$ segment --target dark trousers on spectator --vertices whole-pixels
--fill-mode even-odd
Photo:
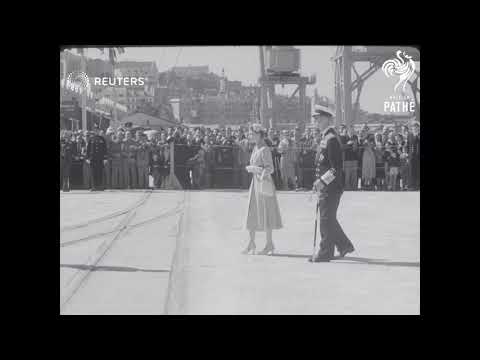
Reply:
[[[420,186],[420,161],[419,157],[413,157],[410,159],[409,174],[409,189],[414,190],[419,190]]]
[[[137,161],[138,186],[140,189],[144,189],[148,188],[149,183],[148,185],[149,180],[148,175],[148,165],[145,163],[139,163]]]
[[[175,174],[182,188],[186,189],[190,188],[189,183],[188,185],[189,179],[189,175],[188,175],[186,166],[182,166],[178,165],[180,166],[175,166]]]
[[[123,164],[122,159],[118,158],[113,158],[111,164],[111,187],[115,189],[122,189],[123,187]]]
[[[62,190],[65,191],[69,191],[70,189],[70,178],[72,162],[70,161],[63,161],[62,164],[62,166],[63,164],[61,173],[62,175]]]
[[[89,164],[84,160],[83,163],[83,167],[82,171],[83,175],[83,185],[84,189],[89,189],[92,187],[92,183],[91,168]]]
[[[400,168],[400,176],[402,181],[402,185],[403,189],[408,188],[408,184],[409,170],[408,164],[402,164],[402,166]]]
[[[104,185],[103,183],[104,188],[110,188],[112,187],[111,178],[111,162],[112,161],[108,160],[106,165],[104,165],[103,177]]]
[[[92,160],[91,163],[91,171],[93,183],[93,188],[96,189],[101,189],[103,186],[103,175],[104,167],[103,160]]]
[[[245,168],[248,165],[246,164],[244,165],[242,165],[239,170],[240,174],[239,175],[240,183],[240,187],[243,189],[248,189],[249,187],[249,178],[248,174],[249,174]]]
[[[59,185],[60,189],[62,188],[63,178],[63,161],[61,155],[60,158],[60,184],[59,182],[60,186]]]
[[[358,178],[357,173],[358,161],[356,160],[351,160],[349,161],[344,161],[345,186],[346,191],[347,190],[356,190],[358,186]]]
[[[162,183],[162,174],[160,170],[158,169],[153,169],[152,174],[154,181],[154,187],[156,188],[160,188]]]
[[[132,189],[137,188],[138,185],[137,180],[137,176],[136,161],[133,159],[126,159],[125,165],[124,172],[125,187],[128,188]]]
[[[212,172],[211,168],[207,168],[205,169],[204,178],[204,182],[202,185],[202,187],[207,188],[212,188]]]
[[[299,188],[303,186],[303,171],[300,162],[296,162],[294,163],[295,167],[295,171],[296,181],[296,186]]]

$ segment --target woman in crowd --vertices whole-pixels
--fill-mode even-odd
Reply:
[[[397,134],[397,140],[400,157],[400,175],[401,183],[400,190],[407,190],[408,188],[408,150],[407,143],[402,134]]]
[[[374,147],[376,166],[376,173],[375,186],[376,190],[383,190],[385,187],[385,176],[386,178],[384,159],[384,146],[382,140],[382,133],[376,133],[375,136],[375,149]]]
[[[240,177],[240,185],[242,189],[248,188],[249,180],[248,173],[245,167],[248,165],[250,157],[249,142],[247,138],[244,136],[239,140],[237,142],[239,150],[238,153],[238,158]]]
[[[274,253],[274,245],[272,237],[272,230],[282,228],[282,223],[280,211],[276,196],[276,192],[271,174],[274,172],[273,161],[271,151],[265,142],[266,132],[260,125],[254,124],[251,129],[255,145],[250,160],[250,167],[246,168],[254,175],[250,186],[246,222],[246,227],[249,231],[250,241],[247,247],[243,252],[245,254],[252,252],[254,253],[256,248],[255,241],[255,233],[258,231],[265,231],[267,239],[266,246],[259,254],[264,255],[269,255]]]
[[[387,177],[388,191],[396,191],[397,177],[399,172],[400,160],[400,155],[398,152],[398,147],[394,144],[387,144],[387,147],[385,157],[385,161],[387,162],[389,170]]]
[[[73,160],[76,155],[76,144],[72,140],[73,135],[71,131],[66,130],[63,134],[63,138],[60,143],[60,153],[61,159],[60,161],[61,165],[62,183],[61,181],[63,191],[66,192],[70,191],[70,183],[71,169]]]
[[[375,171],[376,162],[374,150],[374,141],[369,135],[364,142],[364,148],[362,160],[362,180],[363,184],[362,184],[365,189],[372,189],[373,181],[376,175]]]
[[[282,133],[282,138],[279,144],[278,150],[281,155],[280,164],[280,171],[282,178],[283,189],[286,190],[290,189],[290,190],[294,189],[295,185],[295,173],[294,160],[295,154],[291,138],[289,137],[288,130],[284,130]]]
[[[207,188],[211,188],[213,187],[212,178],[213,180],[214,160],[214,152],[212,147],[213,141],[207,136],[204,137],[204,143],[203,141],[202,147],[205,153],[204,158],[205,156],[205,169],[204,182],[203,186]]]

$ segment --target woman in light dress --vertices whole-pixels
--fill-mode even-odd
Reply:
[[[267,240],[265,248],[258,254],[263,255],[272,255],[274,251],[274,245],[272,237],[272,230],[282,228],[282,222],[275,189],[271,175],[274,171],[272,156],[270,149],[265,142],[266,132],[260,125],[254,124],[251,128],[253,138],[255,145],[250,160],[250,164],[253,168],[247,166],[247,171],[253,173],[252,181],[250,186],[246,219],[246,227],[249,231],[250,241],[247,247],[243,252],[244,254],[255,253],[256,248],[255,241],[255,233],[258,231],[265,231]],[[264,191],[269,187],[274,191],[270,193]],[[269,181],[269,184],[264,183]]]
[[[372,183],[376,176],[376,159],[374,151],[374,141],[369,135],[364,144],[364,149],[362,163],[362,179],[363,183],[367,189],[371,189]]]
[[[282,178],[282,183],[285,190],[292,189],[295,184],[295,168],[294,164],[295,158],[295,153],[293,147],[292,140],[289,138],[287,129],[282,132],[282,139],[279,145],[279,151],[281,154],[280,167],[280,171]]]

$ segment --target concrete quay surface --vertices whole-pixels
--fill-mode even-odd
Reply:
[[[76,229],[61,232],[61,242],[73,241],[72,245],[61,247],[61,288],[67,296],[75,281],[74,274],[93,270],[61,310],[62,314],[364,314],[420,314],[420,201],[418,192],[344,192],[339,209],[339,221],[356,247],[355,252],[333,262],[312,264],[307,261],[312,252],[314,223],[315,199],[309,200],[310,194],[299,192],[277,192],[284,228],[273,233],[276,251],[274,256],[248,255],[240,254],[248,241],[248,232],[243,228],[248,193],[244,191],[154,191],[138,210],[130,224],[134,225],[156,217],[160,218],[128,230],[114,241],[110,249],[95,267],[88,267],[109,235],[76,243],[75,240],[110,231],[121,221],[122,216]],[[113,191],[90,193],[79,191],[61,194],[61,229],[123,210],[139,201],[144,193]],[[261,250],[265,242],[265,233],[257,233],[257,250]]]

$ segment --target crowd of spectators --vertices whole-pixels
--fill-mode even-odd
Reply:
[[[174,172],[183,189],[234,188],[248,189],[251,179],[244,166],[248,165],[253,145],[247,128],[212,128],[205,127],[189,128],[178,126],[154,132],[135,131],[131,128],[108,129],[100,134],[107,142],[107,161],[104,170],[104,188],[119,189],[145,189],[151,187],[148,180],[150,174],[154,180],[153,188],[163,188],[170,172],[171,150],[170,144],[174,143]],[[410,127],[405,126],[399,134],[385,126],[373,132],[366,126],[358,132],[341,125],[338,131],[344,154],[345,190],[419,190],[420,133],[418,122]],[[277,190],[311,190],[314,180],[315,156],[322,137],[319,129],[307,129],[303,132],[296,128],[292,130],[269,129],[267,143],[271,147],[275,170],[272,174]],[[76,188],[90,189],[92,185],[91,169],[85,160],[86,148],[91,133],[87,131],[61,131],[61,142],[68,142],[73,150],[71,155],[73,163],[68,175],[69,182]],[[61,185],[64,178],[62,162],[64,156],[61,145]]]

